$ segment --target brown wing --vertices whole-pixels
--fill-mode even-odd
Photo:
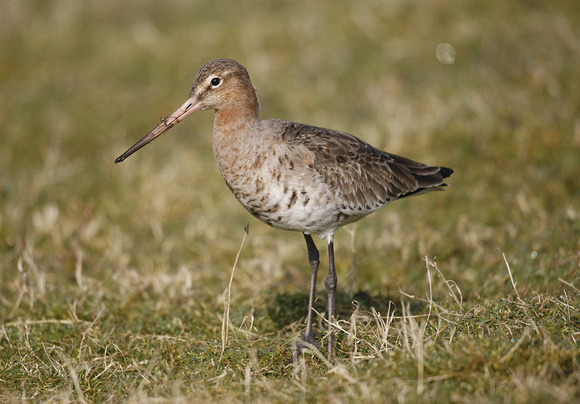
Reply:
[[[285,126],[282,138],[290,144],[302,145],[314,154],[313,169],[320,173],[327,183],[337,190],[349,208],[357,210],[373,210],[393,200],[421,192],[430,188],[445,186],[443,179],[452,174],[453,170],[444,167],[430,166],[382,151],[348,133],[285,121]]]

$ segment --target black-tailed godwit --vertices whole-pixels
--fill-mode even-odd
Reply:
[[[215,110],[213,137],[213,149],[219,169],[227,185],[241,204],[258,219],[275,228],[302,232],[306,241],[311,272],[311,282],[305,333],[302,340],[317,346],[312,327],[316,281],[319,264],[319,253],[311,235],[315,234],[328,240],[329,271],[324,283],[328,294],[328,316],[329,322],[328,353],[331,360],[335,358],[335,341],[333,328],[337,282],[334,258],[334,234],[340,227],[359,220],[397,199],[446,186],[443,180],[454,172],[449,168],[422,164],[380,150],[349,133],[281,120],[260,120],[258,96],[246,69],[236,61],[228,59],[218,59],[207,63],[197,73],[188,99],[171,115],[163,119],[159,125],[114,161],[119,163],[193,113],[209,109]],[[298,344],[298,355],[303,345]]]

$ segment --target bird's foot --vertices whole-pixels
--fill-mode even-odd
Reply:
[[[303,355],[306,349],[317,349],[321,348],[321,343],[317,342],[313,335],[307,336],[305,336],[296,342],[292,347],[294,351],[292,357],[286,362],[285,367],[293,363],[297,363],[298,359]]]

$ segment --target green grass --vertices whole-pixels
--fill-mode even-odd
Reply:
[[[580,398],[580,70],[580,14],[576,2],[445,0],[427,2],[373,1],[192,2],[188,1],[94,2],[18,0],[0,4],[0,401],[223,402],[578,402]],[[327,364],[325,348],[307,354],[302,362],[283,368],[291,353],[288,345],[303,333],[309,274],[306,249],[301,235],[274,230],[251,218],[232,196],[219,175],[211,150],[212,112],[199,113],[123,163],[115,166],[114,159],[183,102],[198,67],[217,56],[235,58],[247,67],[261,98],[263,118],[282,118],[348,131],[386,150],[428,163],[455,168],[446,191],[401,201],[337,233],[339,363]],[[247,222],[250,228],[232,283],[227,347],[221,356],[224,295]],[[318,290],[316,333],[325,341],[325,294],[321,280]],[[454,64],[444,65],[434,57],[438,43],[451,43],[457,54]],[[319,243],[325,267],[326,243]]]

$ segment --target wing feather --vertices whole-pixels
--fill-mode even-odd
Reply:
[[[314,158],[312,168],[317,171],[332,188],[336,189],[346,204],[351,209],[373,210],[393,200],[445,185],[444,179],[454,172],[450,169],[445,167],[431,166],[389,153],[380,150],[354,136],[344,132],[285,121],[279,121],[284,127],[281,139],[291,145],[304,147],[311,152]]]

